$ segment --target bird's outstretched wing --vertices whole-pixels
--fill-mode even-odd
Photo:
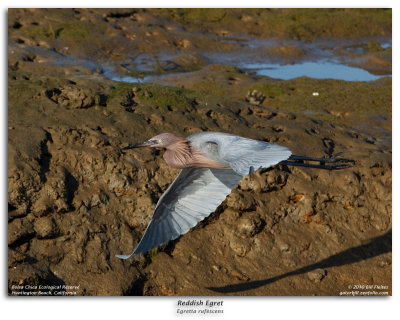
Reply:
[[[169,241],[177,238],[181,235],[186,233],[200,221],[211,214],[221,203],[241,179],[242,177],[232,170],[203,168],[187,168],[182,170],[174,181],[169,187],[159,200],[156,207],[151,221],[137,247],[130,255],[117,255],[118,258],[125,259],[129,258],[134,254],[146,252]]]
[[[262,168],[267,168],[280,162],[288,159],[291,155],[291,151],[286,147],[262,141],[255,140],[238,137],[234,142],[222,148],[219,145],[219,152],[221,157],[229,163],[231,168],[237,173],[242,176],[247,175],[252,172]]]
[[[200,150],[207,152],[207,157],[221,162],[221,160],[228,163],[231,168],[239,175],[244,176],[261,168],[267,168],[280,162],[288,159],[292,152],[286,147],[267,142],[245,138],[231,134],[211,132],[200,132],[192,135],[188,137],[194,147]],[[212,145],[217,145],[217,148],[212,148]]]

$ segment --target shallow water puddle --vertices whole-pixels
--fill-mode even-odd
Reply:
[[[272,63],[272,61],[261,61],[257,53],[261,45],[271,45],[275,43],[271,40],[258,40],[245,44],[248,48],[256,50],[247,52],[238,52],[234,51],[222,54],[212,53],[203,53],[203,55],[210,64],[220,64],[233,66],[245,71],[253,72],[258,75],[266,76],[277,79],[287,80],[304,76],[316,79],[333,79],[349,81],[373,81],[383,77],[392,75],[375,75],[363,69],[346,65],[341,63],[334,58],[330,50],[321,49],[321,45],[314,44],[306,46],[306,49],[311,49],[316,56],[309,57],[317,61],[303,61],[298,63],[286,64]],[[124,74],[117,71],[114,65],[99,64],[93,61],[86,59],[70,57],[48,49],[23,45],[25,49],[42,57],[42,63],[53,63],[57,65],[77,65],[99,73],[111,80],[133,83],[161,83],[170,77],[177,76],[190,76],[192,72],[180,72],[176,69],[177,64],[172,61],[177,54],[158,54],[158,56],[151,56],[144,54],[139,54],[131,58],[131,61],[125,66],[124,64],[120,65],[129,72],[134,74],[141,73],[141,76],[133,76]],[[160,64],[173,66],[168,70],[163,68],[164,72],[161,74],[153,74]],[[391,47],[391,43],[382,43],[381,48]]]
[[[254,70],[256,74],[278,79],[287,80],[303,76],[318,79],[333,79],[349,81],[372,81],[381,78],[381,76],[374,75],[363,69],[324,61],[320,61],[316,62],[307,62],[296,64],[284,65],[264,63],[254,63],[242,64],[237,67],[247,69]]]
[[[316,62],[306,62],[295,64],[282,65],[269,63],[241,63],[235,66],[240,69],[254,72],[258,75],[266,76],[277,79],[287,80],[304,76],[316,79],[332,79],[348,81],[373,81],[389,75],[374,75],[363,69],[342,64],[323,61],[318,61]],[[149,75],[142,77],[120,76],[109,70],[102,74],[113,81],[121,81],[135,83],[139,83],[143,82],[147,83],[156,82],[161,82],[169,77],[175,76],[190,75],[190,72],[184,73],[165,73],[161,75]]]

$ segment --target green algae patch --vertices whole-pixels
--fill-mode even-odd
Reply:
[[[55,23],[50,23],[43,25],[33,26],[29,28],[21,28],[22,33],[31,37],[38,40],[43,39],[48,39],[52,40],[56,39],[69,40],[81,40],[85,39],[90,36],[91,32],[89,26],[84,23],[77,21],[67,21],[69,22]]]
[[[108,101],[119,98],[128,91],[135,91],[135,98],[139,103],[150,104],[157,108],[167,109],[171,111],[182,110],[186,110],[187,107],[195,105],[197,99],[201,99],[206,94],[197,90],[187,89],[170,86],[166,86],[155,84],[131,83],[121,82],[117,82],[117,85],[113,88],[108,96]]]
[[[261,18],[264,24],[274,30],[279,30],[285,34],[291,34],[297,39],[314,39],[318,37],[322,37],[335,35],[341,37],[347,37],[379,35],[383,33],[391,32],[391,10],[379,9],[327,9],[286,9],[277,13],[263,12]]]
[[[222,96],[226,91],[222,83],[218,81],[215,79],[207,79],[200,81],[195,84],[194,88],[210,94]]]
[[[210,66],[202,72],[191,75],[190,80],[185,81],[184,77],[174,84],[182,84],[197,91],[202,91],[204,96],[211,101],[224,104],[236,101],[241,104],[250,104],[248,98],[254,90],[266,97],[259,103],[260,107],[275,108],[285,111],[304,114],[316,119],[337,122],[361,115],[376,114],[384,115],[387,119],[391,119],[392,105],[392,86],[390,77],[368,82],[351,82],[342,80],[326,79],[315,79],[304,77],[288,80],[278,80],[260,76],[252,76],[230,67],[220,66]]]
[[[39,26],[33,26],[29,28],[22,28],[21,31],[22,33],[35,39],[55,39],[56,37],[56,33],[54,27],[50,23],[45,25]]]
[[[141,90],[137,94],[139,100],[144,102],[151,103],[157,106],[162,108],[181,109],[185,109],[188,105],[192,105],[197,97],[199,96],[198,92],[191,90],[181,88],[151,84],[146,84],[141,86]]]
[[[194,9],[184,8],[178,8],[176,9],[163,9],[167,14],[171,14],[177,20],[183,23],[187,23],[189,24],[201,21],[202,22],[208,22],[213,23],[222,21],[223,19],[227,17],[228,12],[232,12],[233,11],[221,8],[215,8],[211,9],[207,8],[198,8]]]
[[[227,94],[236,94],[235,89],[232,93],[232,86],[228,83],[235,80],[241,76],[242,72],[237,68],[233,66],[216,64],[205,67],[200,76],[201,80],[195,81],[192,86],[194,89],[199,90],[205,93],[205,94],[217,96],[224,99],[227,98]]]
[[[326,112],[333,115],[338,114],[352,113],[363,114],[382,114],[391,117],[392,104],[391,95],[392,88],[390,79],[372,82],[348,82],[340,80],[322,79],[313,79],[303,77],[286,81],[277,81],[273,83],[260,83],[250,86],[249,90],[257,90],[263,93],[267,98],[265,104],[278,106],[286,110],[296,112],[310,110],[318,112]]]
[[[30,99],[36,95],[38,95],[40,91],[39,91],[38,87],[26,80],[14,80],[11,82],[9,82],[8,89],[8,98],[10,101],[14,101],[21,98]]]
[[[144,254],[144,258],[141,262],[141,264],[140,264],[143,269],[147,267],[155,261],[159,252],[162,252],[167,248],[168,244],[169,243],[162,245],[161,245],[149,251]]]
[[[240,31],[262,37],[271,37],[300,39],[307,40],[330,36],[343,37],[379,36],[391,33],[392,9],[361,8],[357,9],[344,8],[340,9],[322,8],[295,8],[273,9],[205,9],[150,9],[152,13],[177,22],[194,30],[200,30],[212,33],[220,33],[221,29],[235,32]]]
[[[138,84],[134,84],[125,82],[115,82],[116,85],[112,88],[108,96],[108,101],[111,101],[116,98],[122,95],[125,91],[130,90],[131,90]]]
[[[61,39],[76,40],[82,40],[86,38],[90,35],[90,31],[89,27],[85,24],[80,22],[74,21],[70,21],[72,22],[66,22],[59,25],[58,24],[57,34],[57,38]]]

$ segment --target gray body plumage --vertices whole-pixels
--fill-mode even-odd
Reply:
[[[135,254],[146,252],[154,248],[178,237],[187,232],[199,222],[211,214],[221,203],[242,178],[252,172],[262,168],[267,168],[289,158],[292,154],[288,148],[266,142],[249,139],[225,133],[207,132],[200,132],[187,137],[192,147],[203,152],[207,158],[215,161],[228,169],[200,168],[195,167],[183,169],[159,200],[156,206],[152,219],[136,249],[129,255],[116,255],[122,259],[126,259]]]

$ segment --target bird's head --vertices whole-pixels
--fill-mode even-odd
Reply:
[[[182,138],[171,133],[163,133],[156,136],[155,136],[148,140],[143,142],[130,145],[122,149],[129,149],[143,147],[163,148],[167,148],[169,145],[179,141],[184,141],[186,140]]]

